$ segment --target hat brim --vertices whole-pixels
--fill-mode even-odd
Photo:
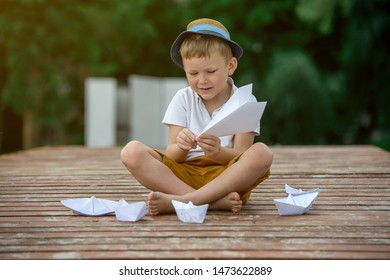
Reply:
[[[171,47],[170,53],[171,57],[175,64],[182,68],[184,68],[181,55],[180,54],[180,47],[183,42],[186,38],[192,34],[202,34],[215,36],[220,38],[226,41],[230,46],[232,50],[232,55],[239,60],[243,54],[243,50],[240,45],[233,41],[225,38],[218,33],[211,31],[207,31],[206,30],[199,32],[185,31],[180,34],[179,35],[174,42]]]

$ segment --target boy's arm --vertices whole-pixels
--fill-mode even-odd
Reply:
[[[205,155],[213,159],[222,164],[226,164],[232,159],[239,154],[245,151],[250,147],[251,147],[254,141],[255,133],[251,132],[245,133],[238,134],[234,136],[234,143],[232,148],[221,147],[220,144],[219,138],[209,135],[202,135],[198,137],[198,145],[202,148],[205,153]]]
[[[169,157],[179,162],[184,162],[188,154],[189,150],[196,147],[195,135],[190,131],[184,127],[173,125],[169,125],[168,139],[168,143],[166,153]],[[180,141],[180,143],[177,142]]]

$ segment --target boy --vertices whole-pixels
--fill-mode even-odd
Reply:
[[[163,122],[168,128],[168,144],[165,153],[155,150],[137,141],[132,141],[125,146],[121,153],[121,160],[130,172],[142,185],[151,190],[148,196],[149,214],[154,215],[174,212],[172,199],[187,203],[191,200],[194,205],[209,204],[209,210],[229,210],[237,214],[249,198],[251,190],[268,177],[273,158],[271,150],[263,143],[253,143],[255,135],[259,133],[259,124],[255,131],[217,138],[212,135],[198,135],[217,112],[237,89],[231,78],[238,65],[238,59],[242,56],[243,50],[236,42],[232,41],[225,27],[217,21],[209,19],[199,19],[190,23],[185,31],[178,36],[171,48],[171,56],[174,62],[185,71],[189,86],[177,92],[167,109]]]

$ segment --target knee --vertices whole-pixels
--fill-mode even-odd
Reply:
[[[139,160],[144,152],[145,152],[145,145],[138,141],[131,141],[122,149],[120,154],[120,158],[123,163],[128,169],[132,169],[136,167],[137,163],[140,162]]]
[[[273,160],[273,153],[269,147],[263,143],[258,142],[258,143],[253,144],[250,149],[251,150],[252,160],[252,166],[253,168],[259,170],[257,169],[265,170],[265,171],[269,170],[272,164]]]

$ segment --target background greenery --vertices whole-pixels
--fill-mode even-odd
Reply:
[[[0,0],[0,147],[3,152],[42,145],[83,144],[84,79],[91,76],[113,76],[125,85],[130,74],[141,74],[159,76],[184,76],[183,72],[170,61],[169,52],[171,43],[188,22],[198,17],[210,17],[221,21],[229,30],[232,36],[245,50],[234,77],[237,86],[252,82],[258,100],[267,100],[268,104],[262,122],[262,133],[258,140],[271,144],[374,144],[390,150],[390,92],[388,80],[390,76],[389,50],[390,26],[390,1],[382,0],[153,0]]]

